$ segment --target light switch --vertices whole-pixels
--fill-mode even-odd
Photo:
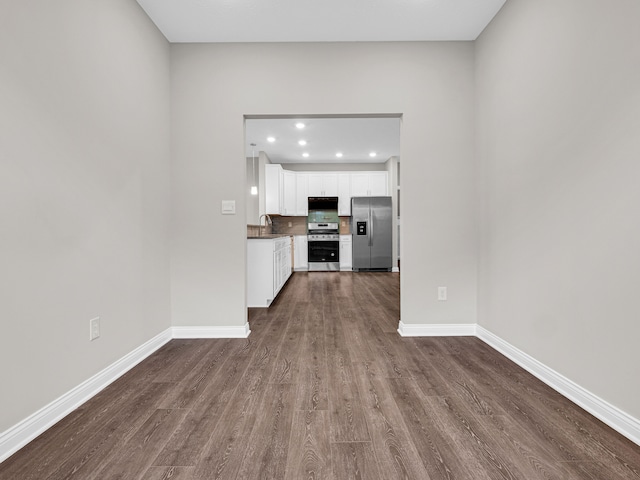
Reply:
[[[222,200],[221,205],[221,213],[224,215],[236,215],[235,200]]]
[[[441,301],[446,301],[447,299],[447,287],[438,287],[438,300]]]

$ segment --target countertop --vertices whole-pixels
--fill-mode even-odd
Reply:
[[[290,237],[293,235],[285,234],[263,234],[265,235],[257,236],[247,236],[247,239],[255,239],[259,240],[264,239],[273,239],[285,237]]]

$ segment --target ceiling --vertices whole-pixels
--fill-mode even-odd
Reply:
[[[265,151],[272,163],[381,163],[386,161],[392,156],[400,156],[400,117],[392,117],[320,118],[316,117],[297,117],[293,118],[248,119],[245,124],[246,156],[252,158],[252,149],[257,157],[259,151]],[[306,141],[306,145],[298,145],[301,140]],[[298,123],[304,124],[304,128],[297,128]],[[268,142],[270,136],[274,141]],[[309,157],[303,157],[304,152]],[[252,148],[251,143],[257,144]],[[342,157],[336,156],[340,152]]]
[[[148,15],[170,42],[180,43],[221,42],[325,42],[348,41],[448,41],[475,40],[507,0],[250,0],[137,0]]]

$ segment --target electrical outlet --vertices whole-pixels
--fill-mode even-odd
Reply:
[[[97,317],[90,320],[90,341],[92,341],[96,339],[100,336],[100,317]]]
[[[292,226],[292,222],[288,222],[288,227],[291,228]]]
[[[447,299],[447,287],[438,287],[438,300],[441,301],[446,301]]]

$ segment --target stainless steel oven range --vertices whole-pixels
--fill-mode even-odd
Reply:
[[[339,258],[339,236],[338,223],[328,222],[330,223],[308,223],[308,265],[309,271],[339,271],[340,267]]]

